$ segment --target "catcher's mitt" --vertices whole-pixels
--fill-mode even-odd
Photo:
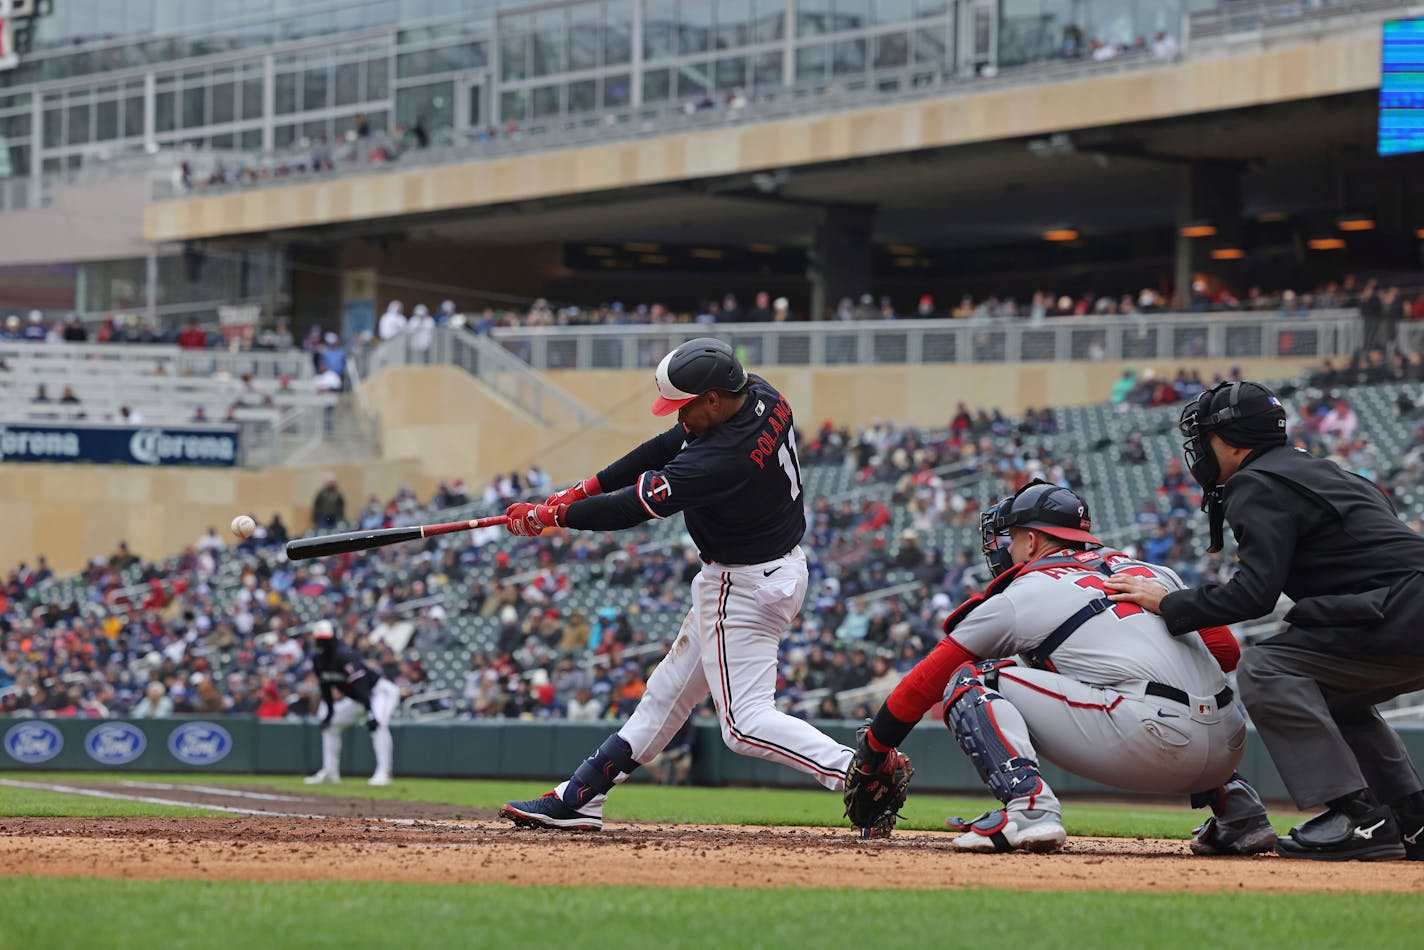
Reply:
[[[862,838],[882,838],[891,836],[900,808],[905,804],[910,780],[914,770],[909,758],[894,749],[882,753],[873,749],[867,739],[869,727],[861,727],[857,733],[857,751],[848,769],[844,794],[845,815],[859,830]]]

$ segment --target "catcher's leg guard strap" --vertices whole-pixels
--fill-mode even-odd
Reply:
[[[576,807],[585,805],[596,796],[605,794],[616,784],[624,780],[640,765],[633,759],[631,745],[616,733],[606,739],[595,753],[581,763],[569,781],[562,797],[566,804]]]
[[[993,702],[1007,702],[1000,694],[984,685],[975,666],[967,663],[956,671],[946,692],[945,722],[991,792],[1006,805],[1012,800],[1035,794],[1043,788],[1037,764],[1033,759],[1021,756],[1007,742],[996,726],[990,707]]]

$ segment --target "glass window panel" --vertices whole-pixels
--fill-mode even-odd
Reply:
[[[236,140],[233,134],[229,133],[215,136],[212,139],[212,148],[222,150],[231,150],[235,148],[236,144]]]
[[[126,137],[133,137],[142,136],[144,129],[144,101],[142,97],[130,97],[123,100],[123,128],[122,135]]]
[[[425,127],[430,133],[454,127],[454,84],[452,80],[399,89],[396,95],[396,120],[410,128],[422,120]]]
[[[836,31],[858,29],[870,24],[870,10],[871,0],[833,0],[832,29]]]
[[[573,70],[591,69],[597,66],[600,45],[599,26],[600,7],[596,2],[572,7],[569,11],[570,20],[569,37],[569,58],[568,69]],[[574,108],[570,100],[570,112]]]
[[[89,142],[91,137],[90,120],[90,107],[86,104],[69,106],[66,133],[66,140],[68,144],[81,144]]]
[[[684,54],[706,52],[710,47],[710,39],[712,24],[712,15],[711,0],[680,0],[678,11],[679,33],[679,51]]]
[[[324,138],[329,141],[332,137],[331,120],[310,120],[302,123],[299,129],[299,137],[310,142],[314,142]]]
[[[922,18],[942,15],[947,12],[949,4],[947,0],[914,0],[914,8],[917,16]]]
[[[26,113],[15,113],[0,120],[0,134],[10,138],[22,138],[30,135],[30,115]]]
[[[626,74],[616,74],[608,76],[603,79],[603,104],[605,108],[611,108],[627,106],[631,100],[631,77]]]
[[[351,105],[361,100],[361,62],[339,64],[336,68],[334,80],[334,104],[338,106]]]
[[[182,93],[181,102],[182,111],[181,118],[181,128],[197,128],[207,124],[206,91],[205,87],[190,88],[185,86]]]
[[[365,72],[366,91],[365,96],[367,101],[387,99],[390,94],[390,70],[389,61],[384,58],[368,60]]]
[[[911,18],[913,9],[913,0],[874,0],[875,23],[880,24],[898,23]]]
[[[645,0],[643,33],[644,37],[644,60],[657,60],[674,54],[677,48],[676,13],[672,0]]]
[[[915,61],[919,63],[941,63],[946,61],[946,45],[944,28],[936,29],[919,29],[915,31],[915,47],[914,51]]]
[[[796,80],[823,78],[825,75],[828,58],[826,45],[821,44],[814,44],[798,47],[796,53]]]
[[[1131,47],[1139,30],[1137,26],[1135,14],[1136,0],[1092,0],[1082,15],[1087,22],[1085,28],[1086,38],[1090,43],[1095,40],[1114,47]]]
[[[527,112],[529,95],[528,90],[519,89],[503,92],[501,96],[501,118],[505,123],[514,122],[523,122],[527,117]]]
[[[534,15],[532,62],[531,75],[538,76],[567,71],[565,12],[562,8],[538,13]]]
[[[245,119],[256,119],[262,117],[263,101],[263,81],[259,78],[244,80],[241,84],[241,116]]]
[[[753,58],[753,86],[759,90],[782,85],[783,79],[783,59],[780,51],[759,54]]]
[[[241,132],[240,147],[246,150],[256,150],[261,148],[262,144],[262,133],[260,129],[252,129]]]
[[[222,82],[214,85],[211,92],[212,100],[212,120],[214,124],[225,123],[233,121],[236,115],[236,85],[232,82]]]
[[[736,57],[719,60],[715,65],[715,76],[716,88],[720,90],[729,90],[746,86],[747,62],[746,57]]]
[[[833,70],[836,75],[846,75],[864,72],[866,65],[866,38],[857,38],[838,41],[833,44]]]
[[[96,103],[95,110],[95,137],[97,141],[107,141],[120,137],[119,124],[120,100],[109,100]]]
[[[597,81],[591,79],[573,82],[568,85],[567,100],[569,113],[591,111],[597,108]]]
[[[604,4],[604,19],[602,39],[603,49],[603,64],[607,66],[631,62],[633,4],[627,0],[611,0]]]
[[[908,33],[890,33],[881,35],[875,38],[875,57],[874,64],[877,69],[884,68],[893,68],[906,65],[908,60],[909,38]]]
[[[829,27],[830,13],[830,0],[796,0],[797,22],[797,36],[819,35],[826,33]],[[800,55],[798,51],[798,75],[800,71]]]
[[[507,32],[500,35],[501,77],[505,80],[514,80],[526,78],[528,74],[526,58],[526,35],[519,32]]]
[[[782,39],[785,34],[785,0],[754,0],[754,20],[751,33],[753,42],[770,42]]]
[[[275,76],[275,110],[277,114],[287,114],[297,111],[297,100],[299,81],[299,75],[295,73],[282,73]]]
[[[10,156],[11,175],[16,176],[25,176],[30,174],[30,159],[31,151],[30,147],[12,145],[9,152]]]
[[[274,144],[276,148],[287,148],[291,146],[295,139],[295,127],[291,125],[283,125],[275,127],[274,134]]]
[[[708,64],[696,64],[681,66],[677,72],[677,86],[676,95],[683,100],[703,97],[710,92],[711,86]]]
[[[720,0],[716,9],[715,49],[736,49],[749,43],[751,22],[751,0]]]
[[[175,94],[171,92],[158,92],[155,96],[155,131],[160,132],[166,132],[175,129]]]
[[[560,111],[560,98],[561,86],[556,85],[536,88],[532,90],[531,103],[531,114],[534,119],[543,118],[557,115]]]
[[[306,111],[328,108],[331,104],[329,85],[329,71],[325,66],[304,71],[302,86],[302,109]]]
[[[669,69],[653,69],[644,71],[642,99],[646,103],[666,101],[671,96],[671,79]]]

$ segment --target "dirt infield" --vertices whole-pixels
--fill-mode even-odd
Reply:
[[[611,822],[601,834],[518,830],[493,815],[445,805],[308,795],[254,787],[143,785],[84,787],[248,811],[230,818],[0,818],[0,875],[231,880],[327,880],[513,884],[771,887],[898,887],[923,889],[983,886],[1052,890],[1331,892],[1418,892],[1424,889],[1424,863],[1334,864],[1283,860],[1272,855],[1230,859],[1195,858],[1181,841],[1073,838],[1058,855],[972,855],[953,852],[949,833],[908,832],[880,842],[861,842],[848,831],[798,828],[701,827]]]

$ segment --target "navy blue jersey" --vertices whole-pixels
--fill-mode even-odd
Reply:
[[[805,531],[801,476],[790,407],[786,399],[761,377],[750,375],[746,402],[735,414],[697,439],[678,425],[649,441],[597,475],[606,490],[630,485],[644,520],[665,518],[682,511],[689,534],[705,559],[727,564],[753,564],[780,558],[800,543]],[[614,527],[595,513],[614,504],[596,498],[575,503],[568,515],[568,525],[578,528]]]
[[[313,654],[313,669],[317,676],[322,699],[330,706],[334,703],[333,691],[337,691],[369,708],[371,691],[380,677],[379,673],[364,664],[359,654],[345,643],[338,642],[327,648],[318,647]]]

